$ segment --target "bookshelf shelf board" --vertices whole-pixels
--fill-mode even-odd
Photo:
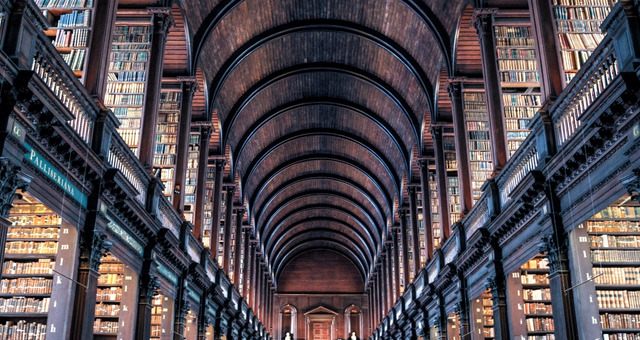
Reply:
[[[118,300],[96,300],[96,303],[99,304],[119,304],[122,302]]]
[[[638,222],[638,220],[640,217],[609,217],[605,218],[591,218],[588,220],[596,222],[602,221],[604,222],[621,221],[625,221]]]
[[[21,260],[32,259],[30,260],[39,259],[55,259],[56,255],[57,254],[12,254],[6,253],[4,257],[4,259],[15,260]]]
[[[640,333],[640,329],[634,328],[604,328],[602,329],[603,333]]]
[[[43,278],[52,278],[53,276],[53,274],[0,274],[3,279],[8,278],[30,278],[34,277]]]
[[[550,270],[546,269],[522,269],[522,273],[525,274],[548,274]]]
[[[640,231],[636,232],[618,232],[598,231],[589,231],[588,233],[591,235],[596,236],[603,235],[622,236],[637,236],[640,232]]]
[[[26,225],[19,225],[15,224],[17,225],[12,225],[8,227],[15,228],[46,228],[61,227],[61,225],[59,224],[55,224],[37,225],[32,224]]]
[[[591,250],[610,250],[631,251],[640,251],[640,247],[592,247]]]
[[[99,332],[95,332],[92,334],[100,336],[117,336],[117,333],[113,333]]]
[[[41,7],[40,10],[45,10],[52,14],[57,16],[60,15],[70,13],[74,11],[79,11],[88,10],[91,8],[87,7]]]
[[[8,236],[7,241],[21,241],[40,242],[44,242],[59,241],[59,239],[57,238],[39,238],[35,237],[27,238],[15,238],[9,237]]]
[[[640,285],[634,285],[614,284],[596,284],[596,289],[607,290],[640,290]]]
[[[539,83],[535,82],[500,82],[501,86],[504,87],[512,88],[516,87],[525,88],[536,88],[540,87]]]
[[[611,313],[609,314],[618,313],[640,313],[640,308],[626,308],[623,307],[619,308],[601,308],[599,309],[600,313]]]
[[[552,303],[551,300],[531,300],[523,299],[524,303],[537,303],[546,304],[550,304]]]
[[[553,318],[553,315],[551,314],[525,314],[525,317],[528,318]]]
[[[554,334],[554,331],[527,331],[527,334],[530,335],[543,335]]]
[[[34,318],[41,319],[45,319],[48,317],[48,313],[4,313],[0,312],[0,321],[1,319],[10,318],[30,318],[30,319]]]
[[[105,288],[116,287],[122,287],[123,284],[121,283],[119,284],[97,284],[97,287]]]
[[[549,288],[549,285],[544,283],[530,283],[532,284],[527,283],[523,283],[522,286],[525,289],[534,289],[545,288]]]
[[[97,314],[96,313],[95,318],[106,319],[117,319],[120,317],[117,315],[114,316],[110,315],[101,315]]]
[[[0,293],[0,298],[4,298],[23,297],[46,298],[50,297],[51,293],[47,293]]]
[[[640,262],[592,262],[593,266],[596,267],[636,267],[640,266]]]

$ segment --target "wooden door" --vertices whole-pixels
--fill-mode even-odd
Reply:
[[[311,339],[314,340],[331,340],[330,337],[330,322],[328,321],[314,321],[311,325],[311,332],[312,336]]]

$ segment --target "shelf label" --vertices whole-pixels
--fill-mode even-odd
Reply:
[[[24,154],[24,158],[38,170],[52,181],[76,201],[85,209],[87,206],[87,196],[78,189],[71,181],[40,154],[27,143],[23,143],[28,152]]]
[[[142,257],[144,254],[144,249],[142,245],[133,237],[125,230],[116,223],[108,216],[109,223],[107,224],[107,228],[121,239]]]

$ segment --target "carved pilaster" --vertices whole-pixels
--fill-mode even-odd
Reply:
[[[13,201],[16,195],[17,190],[25,191],[30,181],[25,177],[20,175],[20,167],[12,164],[7,158],[0,158],[0,217],[6,217],[11,209]]]
[[[630,177],[626,179],[623,183],[627,191],[633,200],[640,202],[640,168],[637,168],[633,170],[633,176]]]
[[[112,247],[113,246],[113,242],[107,239],[107,235],[101,232],[96,230],[94,233],[93,241],[90,249],[85,249],[82,253],[89,253],[89,268],[94,271],[98,272],[102,257],[106,256]]]

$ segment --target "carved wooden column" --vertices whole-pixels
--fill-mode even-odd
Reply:
[[[157,127],[157,115],[161,86],[161,79],[163,70],[164,52],[169,28],[173,21],[170,12],[170,8],[150,8],[149,11],[152,15],[153,24],[146,83],[145,92],[145,103],[144,101],[139,154],[139,158],[142,164],[146,169],[151,170],[153,166],[153,161],[155,148]]]
[[[546,254],[549,261],[549,284],[551,295],[555,337],[559,339],[578,339],[577,325],[572,286],[568,252],[568,237],[565,230],[561,215],[557,212],[561,211],[560,201],[555,193],[555,188],[551,185],[547,184],[545,187],[545,193],[551,207],[548,214],[550,218],[553,229],[553,233],[543,238],[544,244],[541,251]]]
[[[183,336],[186,323],[186,316],[189,309],[190,308],[189,303],[187,300],[186,291],[186,273],[184,273],[179,277],[176,295],[176,299],[174,303],[174,331],[173,340],[184,340],[184,336]]]
[[[92,29],[90,31],[89,45],[87,57],[87,66],[84,72],[84,85],[90,95],[102,102],[106,91],[106,87],[109,63],[109,58],[112,40],[112,31],[115,24],[117,5],[117,1],[107,0],[96,0],[94,9],[96,13],[100,13],[100,15],[93,15]]]
[[[433,250],[433,238],[431,214],[431,196],[429,184],[428,160],[423,158],[419,160],[420,174],[420,183],[422,198],[423,227],[425,232],[425,256],[427,263],[432,258]]]
[[[435,153],[436,175],[436,181],[438,193],[439,212],[441,233],[441,239],[440,246],[450,237],[450,223],[448,201],[447,183],[446,174],[446,169],[443,146],[443,127],[438,125],[432,127],[432,133]]]
[[[501,97],[501,90],[498,72],[493,25],[495,10],[487,9],[479,9],[474,12],[474,22],[480,42],[483,71],[484,87],[486,96],[490,130],[494,171],[494,177],[503,168],[506,163],[507,157],[506,138],[503,117]]]
[[[185,180],[188,163],[189,143],[191,127],[192,111],[192,103],[196,88],[196,84],[195,79],[187,79],[182,81],[182,91],[181,110],[179,118],[178,137],[177,141],[176,166],[174,181],[173,205],[180,214],[184,211],[184,194]]]
[[[456,305],[456,309],[459,316],[460,330],[460,336],[461,340],[472,340],[472,332],[470,324],[470,307],[467,292],[467,287],[466,278],[463,273],[459,273],[457,277],[460,283],[459,292],[459,301]]]
[[[253,237],[250,241],[250,253],[249,251],[250,267],[249,275],[250,279],[250,296],[251,296],[250,300],[251,304],[250,304],[253,311],[256,312],[256,271],[256,254],[255,245],[257,241]]]
[[[220,220],[220,211],[222,196],[222,188],[225,162],[222,158],[215,161],[215,172],[214,187],[212,201],[212,228],[209,248],[210,248],[212,258],[219,266],[218,259],[219,233],[221,225]]]
[[[151,242],[145,249],[143,264],[139,278],[138,297],[137,318],[137,322],[135,330],[136,336],[136,340],[145,340],[150,338],[151,334],[152,304],[153,296],[157,294],[157,291],[160,285],[159,281],[155,273],[153,255],[153,249],[155,245],[155,242]]]
[[[227,185],[226,190],[226,195],[225,202],[226,206],[224,228],[224,243],[223,264],[223,268],[228,275],[230,268],[230,264],[231,244],[231,240],[230,236],[233,229],[233,201],[235,189],[235,185]]]
[[[244,207],[240,207],[236,209],[235,237],[234,258],[234,269],[233,282],[235,286],[239,289],[240,285],[241,261],[242,238],[243,234],[242,227],[242,222],[245,211]]]
[[[473,204],[472,197],[471,176],[469,162],[469,155],[466,134],[466,129],[464,117],[464,106],[462,94],[462,82],[458,80],[451,80],[448,87],[448,91],[452,106],[452,115],[453,119],[455,147],[457,164],[457,171],[459,180],[461,207],[462,216],[466,215],[472,207]]]
[[[393,254],[391,248],[391,240],[387,240],[386,248],[386,252],[387,284],[387,296],[388,310],[392,307],[395,301],[395,290],[393,280],[393,257],[392,259]]]
[[[89,198],[85,224],[80,234],[79,244],[80,250],[76,280],[78,287],[84,287],[75,290],[74,303],[71,322],[71,339],[78,340],[93,338],[93,326],[95,311],[97,284],[99,273],[99,266],[102,258],[111,248],[113,244],[107,238],[100,226],[106,224],[100,210],[101,202],[100,198],[103,188],[103,181],[100,179],[94,182],[93,190]]]
[[[491,244],[492,249],[490,253],[490,275],[487,281],[487,287],[490,291],[492,296],[495,339],[509,339],[509,321],[507,313],[506,294],[506,279],[502,265],[502,251],[495,241],[491,241],[492,245]]]
[[[417,276],[419,272],[421,267],[420,258],[420,250],[419,229],[417,221],[417,217],[416,194],[415,187],[410,186],[408,187],[409,201],[409,209],[408,213],[409,223],[409,228],[411,229],[412,237],[412,245],[413,267],[412,269],[413,273],[413,277]]]
[[[389,277],[387,265],[387,255],[385,251],[385,246],[383,246],[383,251],[381,255],[381,270],[382,276],[381,274],[382,282],[381,286],[382,288],[382,314],[381,318],[384,318],[389,309],[389,301],[388,297],[389,291],[388,279]]]
[[[201,126],[200,137],[199,152],[197,176],[196,196],[195,199],[196,203],[193,234],[197,240],[201,241],[203,233],[205,195],[208,165],[209,141],[211,133],[211,126]]]
[[[531,15],[531,27],[535,37],[536,53],[538,64],[538,71],[540,75],[541,94],[542,102],[545,103],[550,99],[554,99],[557,95],[561,93],[563,88],[563,71],[561,67],[559,56],[561,55],[557,47],[556,40],[557,37],[551,24],[555,19],[552,12],[551,3],[546,1],[530,0],[528,2]]]
[[[406,209],[400,209],[400,229],[402,237],[403,257],[403,263],[402,265],[404,269],[403,276],[405,289],[410,283],[410,271],[414,269],[409,267],[409,261],[408,251],[409,247],[408,228],[407,223]]]
[[[382,319],[384,306],[383,308],[383,301],[382,272],[380,267],[378,263],[378,266],[376,276],[376,289],[377,310],[376,321],[378,322]]]

